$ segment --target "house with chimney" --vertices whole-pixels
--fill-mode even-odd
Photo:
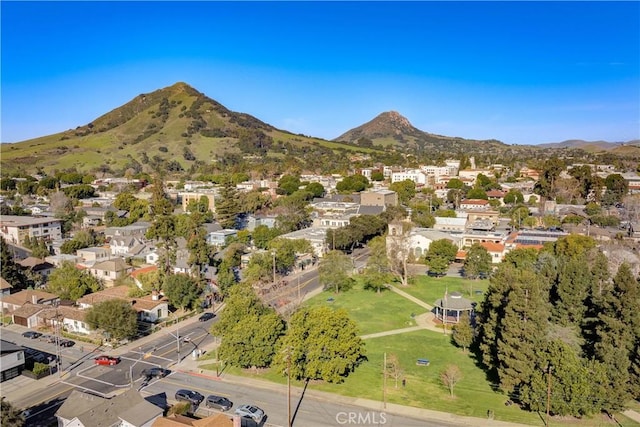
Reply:
[[[76,301],[80,309],[85,310],[94,306],[95,304],[110,300],[119,299],[129,302],[138,315],[138,320],[154,323],[161,319],[168,317],[169,313],[168,306],[168,300],[163,296],[156,293],[141,297],[129,297],[130,287],[124,286],[116,286],[85,295]]]
[[[40,290],[27,289],[8,295],[3,295],[0,299],[0,305],[3,314],[10,314],[26,304],[50,306],[59,302],[60,300],[58,296],[54,294]]]
[[[139,427],[151,427],[156,419],[161,418],[165,409],[146,400],[136,389],[129,389],[114,397],[107,398],[74,389],[61,406],[55,413],[59,427],[87,427],[106,426]]]

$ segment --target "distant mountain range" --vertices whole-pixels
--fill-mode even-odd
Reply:
[[[606,151],[622,155],[640,156],[640,141],[620,143],[573,141],[535,146],[508,145],[496,140],[476,140],[432,134],[415,128],[405,117],[394,111],[382,113],[370,121],[346,132],[332,141],[294,133],[277,128],[245,113],[233,112],[185,83],[180,82],[171,86],[134,97],[131,101],[97,118],[90,123],[58,133],[12,144],[2,144],[0,164],[4,172],[73,169],[84,171],[100,169],[119,169],[142,163],[169,162],[186,170],[197,162],[206,163],[222,159],[232,154],[262,158],[266,156],[296,156],[312,160],[329,154],[359,153],[370,155],[396,152],[434,159],[470,155],[519,160],[540,157],[540,151],[573,150],[592,152]]]
[[[608,151],[617,150],[624,146],[635,147],[640,147],[640,140],[633,140],[625,142],[590,141],[578,140],[566,140],[566,141],[555,143],[548,143],[536,145],[541,148],[578,148],[587,151]]]

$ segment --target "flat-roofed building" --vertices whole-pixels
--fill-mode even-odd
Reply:
[[[396,192],[391,190],[385,189],[380,189],[380,190],[361,192],[360,204],[368,206],[398,206],[398,196]]]
[[[26,237],[33,238],[33,237],[42,238],[49,240],[56,240],[62,238],[62,233],[61,220],[52,218],[24,216],[2,215],[0,218],[0,234],[8,243],[21,244]]]

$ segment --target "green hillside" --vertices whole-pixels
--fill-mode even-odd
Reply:
[[[247,114],[233,112],[184,83],[178,83],[151,93],[137,95],[133,100],[85,125],[59,133],[12,144],[1,144],[1,166],[5,174],[21,170],[34,173],[37,169],[47,172],[72,168],[85,172],[101,169],[121,169],[133,160],[143,164],[151,160],[177,161],[186,171],[197,161],[206,163],[232,153],[250,155],[263,155],[267,152],[277,155],[278,151],[287,152],[282,147],[297,147],[316,146],[331,150],[344,149],[364,152],[371,151],[346,144],[298,135],[277,129]]]

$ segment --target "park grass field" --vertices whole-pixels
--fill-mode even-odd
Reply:
[[[514,423],[543,426],[545,415],[522,410],[516,405],[505,406],[508,397],[501,392],[494,390],[484,371],[477,364],[472,354],[464,351],[453,344],[449,335],[428,330],[421,330],[364,340],[367,359],[340,384],[313,382],[308,386],[312,389],[347,396],[383,401],[383,357],[397,356],[403,373],[396,386],[394,378],[386,378],[386,402],[474,417],[485,418],[489,409],[497,420]],[[326,305],[347,310],[358,325],[362,335],[404,328],[414,325],[411,315],[425,312],[422,307],[389,290],[381,293],[365,290],[358,285],[349,291],[337,294],[331,291],[324,291],[304,303],[311,306]],[[406,292],[430,304],[444,295],[445,289],[449,292],[458,291],[465,297],[480,303],[483,295],[474,291],[486,291],[489,280],[471,281],[453,277],[433,278],[419,275],[411,286],[401,288]],[[555,427],[563,426],[592,427],[608,426],[627,427],[640,425],[621,414],[616,414],[616,423],[601,415],[586,419],[550,419],[549,425]],[[257,372],[226,366],[224,372],[286,384],[286,377],[280,373],[267,370]],[[462,379],[455,387],[453,397],[440,381],[440,373],[450,364],[456,365],[462,373]],[[418,366],[415,360],[427,358],[430,362],[429,366]],[[216,371],[216,364],[206,364],[199,367]],[[292,381],[293,386],[304,387],[302,382]],[[401,378],[405,378],[406,386],[402,386]]]
[[[350,291],[337,293],[326,291],[308,300],[305,304],[311,306],[329,305],[336,309],[342,308],[347,310],[350,316],[357,324],[361,335],[404,328],[417,325],[411,315],[424,313],[425,309],[397,294],[388,290],[377,293],[373,291],[365,290],[358,284]]]
[[[443,298],[445,293],[459,292],[465,298],[480,304],[484,298],[484,294],[488,288],[489,284],[489,280],[473,280],[454,277],[444,277],[436,278],[422,275],[415,277],[410,285],[406,287],[396,286],[409,294],[433,306],[437,299]]]

